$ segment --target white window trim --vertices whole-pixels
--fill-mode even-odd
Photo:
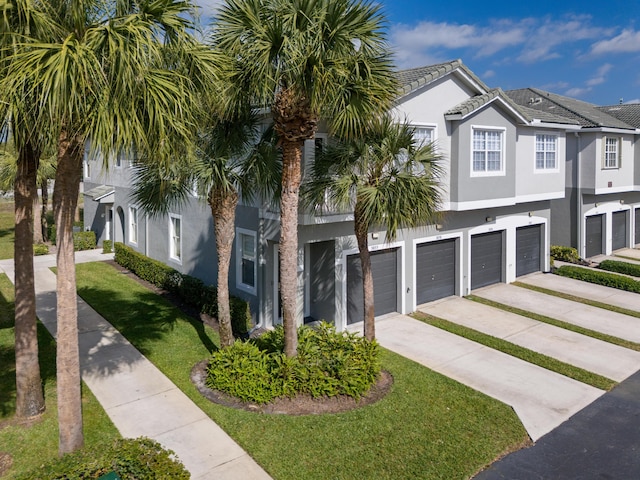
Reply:
[[[606,135],[602,137],[602,170],[616,170],[621,168],[622,158],[622,147],[623,142],[622,137]],[[608,166],[606,158],[606,148],[608,139],[612,139],[616,141],[616,166]]]
[[[534,173],[538,174],[555,173],[559,172],[559,154],[560,150],[559,145],[559,136],[557,133],[539,132],[535,132],[534,139]],[[539,135],[551,136],[555,137],[556,154],[555,163],[555,168],[537,168],[537,161],[536,157],[537,153],[537,136]],[[546,159],[545,164],[546,166]]]
[[[241,228],[236,228],[236,286],[237,288],[253,295],[257,295],[258,263],[258,255],[257,232]],[[243,252],[242,239],[241,235],[245,235],[253,237],[254,241],[254,284],[253,286],[242,283],[242,266]]]
[[[137,205],[129,205],[128,210],[128,243],[134,245],[138,245],[139,235],[140,210]],[[132,212],[134,209],[136,213],[135,236],[135,240],[131,238],[134,231],[132,227]]]
[[[416,129],[428,129],[432,130],[433,133],[432,138],[432,143],[434,143],[434,146],[437,146],[438,136],[438,125],[434,123],[425,123],[417,122],[419,123],[412,122],[411,121],[410,126]]]
[[[85,179],[90,179],[91,177],[91,168],[90,159],[85,157],[84,159],[83,166],[83,175]]]
[[[506,176],[506,128],[504,127],[479,125],[471,125],[470,132],[470,164],[469,162],[470,170],[470,177],[481,177]],[[474,130],[491,131],[496,131],[501,133],[501,158],[500,160],[501,166],[500,170],[490,171],[474,171],[473,163],[474,163],[473,157],[474,147],[473,143],[474,139]]]
[[[183,227],[182,215],[175,214],[169,213],[169,234],[168,238],[169,244],[169,258],[173,261],[182,264],[183,248],[183,233],[182,235]],[[180,224],[179,241],[179,257],[175,255],[173,244],[174,231],[173,222],[174,218],[179,220]]]

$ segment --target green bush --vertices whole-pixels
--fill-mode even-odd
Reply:
[[[156,286],[167,290],[178,295],[184,302],[197,307],[201,312],[217,317],[217,292],[215,286],[207,286],[200,280],[189,275],[183,274],[159,261],[150,258],[117,241],[114,245],[116,263],[136,274],[139,277],[151,283]],[[243,337],[247,335],[252,319],[248,302],[239,298],[231,296],[230,300],[231,320],[234,336]]]
[[[50,224],[49,222],[48,233],[48,237],[50,242],[54,245],[56,245],[57,232],[56,229],[55,223],[51,222]]]
[[[103,252],[104,254],[108,254],[113,252],[113,241],[111,240],[103,240]]]
[[[49,253],[49,249],[48,245],[41,243],[39,244],[35,244],[33,245],[34,253],[35,256],[46,255]]]
[[[82,231],[73,233],[74,249],[76,251],[88,250],[96,248],[96,236],[95,232],[91,231]]]
[[[381,369],[378,344],[351,333],[337,332],[333,326],[323,322],[318,329],[301,326],[298,332],[298,356],[289,358],[283,354],[284,336],[282,327],[277,328],[258,339],[247,342],[236,342],[232,346],[213,353],[208,367],[207,386],[227,393],[243,400],[259,403],[266,403],[278,397],[294,395],[298,393],[308,394],[314,397],[344,395],[359,398],[366,393],[375,382]]]
[[[97,478],[114,470],[122,480],[155,480],[190,479],[190,474],[179,461],[172,459],[173,452],[162,448],[160,444],[147,438],[137,439],[119,439],[110,445],[84,449],[64,456],[42,466],[26,475],[17,478],[21,480],[42,479],[54,479],[75,480]]]
[[[628,277],[611,273],[585,268],[570,266],[562,266],[554,272],[557,274],[563,276],[601,285],[611,287],[636,293],[640,293],[640,282]]]
[[[578,264],[582,263],[579,255],[577,249],[571,247],[552,245],[550,251],[551,257],[556,260],[571,263]]]
[[[630,275],[636,277],[640,277],[640,265],[626,262],[610,260],[604,260],[599,264],[598,268],[608,271]]]

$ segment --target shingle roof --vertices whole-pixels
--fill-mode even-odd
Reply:
[[[514,102],[525,107],[530,108],[538,112],[542,112],[567,118],[577,122],[583,127],[605,127],[625,129],[633,129],[630,125],[598,109],[597,106],[586,102],[533,88],[524,88],[526,89],[512,90],[505,92]]]
[[[461,70],[482,88],[486,91],[490,89],[458,59],[453,61],[410,69],[397,72],[396,77],[400,85],[400,91],[399,98],[403,97],[449,73],[457,69]]]
[[[495,88],[484,94],[475,96],[468,99],[457,105],[445,113],[445,115],[460,115],[464,117],[482,107],[498,97],[502,99],[506,103],[528,121],[530,121],[533,117],[529,118],[526,112],[524,112],[522,108],[509,99],[500,88]]]
[[[640,103],[633,104],[624,104],[596,107],[601,111],[618,119],[636,128],[640,128]]]

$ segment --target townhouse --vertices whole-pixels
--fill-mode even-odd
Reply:
[[[488,87],[458,60],[397,73],[402,89],[391,113],[400,121],[408,118],[422,141],[434,141],[444,158],[441,182],[444,194],[443,216],[440,224],[401,230],[393,243],[386,240],[384,231],[370,231],[377,317],[392,312],[409,313],[421,304],[451,295],[466,295],[473,289],[499,282],[512,282],[519,276],[549,268],[549,247],[553,237],[553,205],[571,205],[574,185],[565,183],[575,177],[574,156],[587,148],[580,117],[559,114],[553,109],[537,108],[514,93]],[[151,218],[131,202],[131,170],[126,159],[118,159],[106,174],[99,159],[85,159],[85,226],[97,232],[98,240],[111,239],[122,242],[185,273],[215,284],[216,264],[214,233],[210,210],[195,197],[166,216]],[[362,320],[362,282],[352,214],[300,211],[299,219],[298,285],[300,298],[299,322],[323,319],[334,323],[339,330]],[[268,327],[281,322],[278,257],[279,223],[278,207],[265,203],[238,206],[230,285],[231,292],[248,300],[257,325]],[[615,132],[622,153],[633,158],[632,130],[626,130],[620,125],[593,132],[592,148],[599,148],[604,138]],[[315,139],[305,143],[304,172],[328,138],[321,128]],[[618,180],[592,172],[592,196],[598,199],[600,184]],[[585,216],[614,214],[612,206],[604,213],[592,213],[587,202],[593,200],[593,208],[600,208],[600,202],[585,196],[582,200]],[[575,232],[570,228],[559,237],[568,241]],[[623,209],[636,201],[624,196]],[[585,182],[579,186],[588,196]],[[613,197],[607,197],[607,204],[615,203]]]
[[[552,244],[575,246],[582,257],[588,258],[601,254],[608,254],[617,249],[634,246],[640,242],[640,169],[636,166],[640,157],[640,148],[636,147],[640,132],[640,104],[607,106],[602,107],[537,89],[528,88],[505,92],[514,102],[539,112],[549,112],[578,122],[580,129],[567,136],[565,196],[552,202],[551,233]]]

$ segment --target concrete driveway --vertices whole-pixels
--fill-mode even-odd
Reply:
[[[512,406],[534,442],[545,435],[606,392],[526,362],[431,326],[405,315],[396,314],[376,321],[376,336],[382,346],[413,360]],[[451,297],[418,307],[420,311],[463,325],[620,382],[640,369],[640,353],[459,297]],[[640,331],[639,319],[524,289],[513,285],[498,284],[472,292],[476,295],[613,335],[635,341]],[[535,274],[521,280],[559,291],[558,278],[564,290],[578,296],[620,302],[628,308],[640,309],[640,295],[633,298],[611,289],[551,275]]]

